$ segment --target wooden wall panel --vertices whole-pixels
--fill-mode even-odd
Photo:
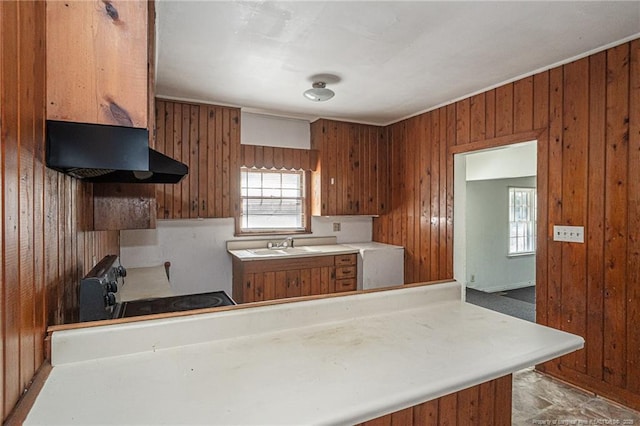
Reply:
[[[630,44],[630,85],[631,91],[629,99],[629,122],[628,193],[628,239],[627,254],[628,260],[627,293],[625,310],[627,314],[627,337],[626,341],[627,357],[626,371],[630,372],[627,377],[627,389],[635,393],[640,393],[640,362],[640,330],[637,326],[640,322],[640,272],[640,167],[637,167],[640,163],[640,40],[636,40]]]
[[[563,129],[562,195],[571,194],[571,203],[563,203],[562,214],[562,223],[570,225],[582,226],[587,224],[587,153],[588,145],[589,61],[585,59],[568,64],[564,67]],[[562,265],[561,280],[562,305],[561,307],[562,329],[582,336],[586,335],[586,277],[586,246],[582,244],[563,244],[561,248]],[[562,358],[565,365],[583,372],[587,369],[585,351],[579,351]]]
[[[203,104],[195,104],[156,99],[157,150],[186,164],[189,168],[189,174],[177,185],[156,185],[156,193],[158,213],[157,217],[161,219],[170,219],[208,217],[233,217],[238,208],[239,192],[239,171],[241,155],[240,144],[240,109]]]
[[[359,426],[389,426],[398,425],[405,426],[480,425],[507,426],[511,425],[512,376],[509,375],[411,407],[361,423]]]
[[[44,167],[45,79],[45,2],[0,2],[0,143],[0,209],[4,212],[0,226],[0,247],[2,254],[0,265],[0,325],[0,363],[2,367],[0,389],[0,418],[5,420],[45,358],[44,339],[47,326],[77,320],[77,287],[80,277],[89,270],[94,261],[109,253],[119,253],[118,232],[94,232],[90,230],[93,222],[92,187]]]
[[[627,206],[628,194],[628,165],[629,153],[628,149],[629,127],[629,45],[625,44],[611,49],[607,53],[607,78],[605,154],[605,240],[604,259],[605,263],[604,290],[604,327],[606,331],[604,338],[604,380],[614,386],[624,388],[626,384],[627,375],[632,372],[626,372],[626,310],[627,266],[628,210]]]
[[[585,229],[587,242],[587,289],[586,300],[588,308],[587,323],[587,372],[589,376],[599,379],[603,377],[603,335],[602,331],[603,317],[604,262],[600,261],[604,248],[604,197],[593,197],[588,198],[587,224]],[[590,193],[600,188],[604,188],[605,182],[605,155],[606,61],[606,52],[601,52],[589,58],[590,67],[589,74],[590,93],[589,106],[589,118],[588,189]]]
[[[639,185],[640,151],[640,39],[593,55],[388,126],[385,130],[390,152],[390,206],[386,213],[374,219],[373,236],[375,241],[406,246],[405,283],[452,278],[453,247],[452,238],[453,153],[527,140],[538,135],[538,227],[536,267],[537,322],[582,335],[586,340],[585,349],[539,367],[551,374],[640,410],[640,330],[637,326],[640,315]],[[553,242],[552,229],[556,224],[585,226],[585,244]]]
[[[486,139],[486,106],[485,93],[481,93],[470,98],[470,142],[482,140]]]
[[[548,194],[549,188],[549,132],[548,128],[549,118],[549,73],[544,73],[534,75],[533,124],[535,129],[545,129],[538,135],[537,152],[537,193]],[[548,197],[537,197],[537,207],[538,211],[537,224],[537,235],[536,244],[537,248],[536,277],[545,277],[548,269],[547,240],[549,234],[548,223]],[[537,300],[548,300],[548,288],[546,278],[536,282]],[[545,305],[539,303],[536,307],[536,317],[538,322],[547,324],[547,312]]]

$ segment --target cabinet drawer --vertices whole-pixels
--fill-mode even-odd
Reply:
[[[336,275],[336,279],[355,278],[356,278],[356,267],[354,266],[347,266],[345,267],[337,267],[335,277]]]
[[[335,266],[345,266],[356,265],[357,261],[357,254],[348,254],[344,255],[339,255],[335,256]]]
[[[349,278],[345,279],[342,279],[336,280],[335,290],[336,292],[340,292],[355,291],[357,288],[357,282],[356,278]]]

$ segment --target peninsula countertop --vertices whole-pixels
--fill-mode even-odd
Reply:
[[[581,337],[500,314],[461,301],[461,287],[456,281],[429,285],[413,285],[378,291],[213,312],[54,332],[52,336],[52,370],[24,424],[243,424],[354,424],[405,408],[503,376],[581,348],[585,342]]]

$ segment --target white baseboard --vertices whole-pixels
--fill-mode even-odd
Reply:
[[[527,281],[523,282],[491,285],[483,285],[476,282],[474,283],[466,283],[467,287],[477,290],[491,293],[510,290],[527,287],[535,285],[535,281]]]

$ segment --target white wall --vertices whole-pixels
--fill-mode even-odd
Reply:
[[[230,294],[232,289],[232,264],[230,255],[226,252],[226,241],[234,239],[258,239],[254,237],[234,238],[234,219],[219,219],[158,220],[156,230],[125,230],[120,232],[121,248],[121,261],[124,266],[130,268],[162,265],[166,261],[171,261],[171,284],[176,294],[187,294],[223,290]],[[362,242],[370,242],[372,238],[372,218],[368,216],[337,216],[333,217],[312,217],[312,236],[336,236],[339,243]],[[336,221],[341,224],[341,231],[333,232],[333,225]]]
[[[466,282],[468,287],[484,291],[493,292],[523,287],[535,284],[535,255],[508,257],[508,186],[536,187],[536,177],[526,178],[504,179],[466,182]]]
[[[497,179],[530,176],[535,176],[537,172],[537,145],[536,141],[530,141],[488,150],[466,154],[466,181]]]
[[[310,125],[309,121],[297,119],[292,119],[273,116],[242,112],[241,115],[241,144],[252,145],[259,145],[276,147],[306,149],[310,149]]]

